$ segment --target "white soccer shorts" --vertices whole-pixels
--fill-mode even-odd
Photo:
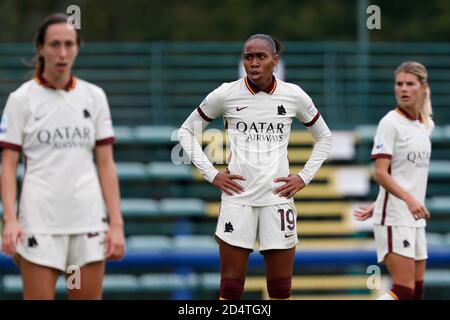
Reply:
[[[33,234],[26,234],[24,242],[19,241],[16,248],[17,253],[26,260],[32,263],[43,266],[57,269],[66,272],[67,268],[74,265],[80,268],[89,263],[105,260],[104,249],[104,242],[106,233],[102,231],[81,234],[69,235]]]
[[[297,228],[297,213],[294,203],[281,204],[277,205],[258,207],[231,203],[226,201],[222,201],[215,235],[225,242],[231,245],[252,250],[257,249],[256,242],[259,242],[259,251],[275,249],[288,249],[294,247],[298,243]]]
[[[374,234],[377,251],[377,257],[379,263],[383,262],[385,257],[389,253],[393,253],[410,258],[412,258],[417,261],[428,259],[425,227],[394,226],[374,225]]]

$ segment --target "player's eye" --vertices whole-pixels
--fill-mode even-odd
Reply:
[[[55,41],[56,42],[51,42],[50,45],[52,48],[58,48],[60,44],[59,42]]]

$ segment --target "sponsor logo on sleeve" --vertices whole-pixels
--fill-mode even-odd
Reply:
[[[0,121],[0,134],[2,133],[6,133],[7,131],[7,116],[5,115],[3,115]]]

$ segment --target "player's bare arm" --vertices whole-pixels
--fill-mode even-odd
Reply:
[[[430,214],[426,207],[418,201],[409,193],[402,188],[392,177],[389,173],[389,167],[392,160],[388,159],[380,158],[375,161],[375,180],[381,185],[390,193],[403,200],[407,205],[411,213],[416,220],[418,220],[422,218],[427,219],[430,217]]]

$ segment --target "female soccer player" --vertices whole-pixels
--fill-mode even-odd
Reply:
[[[376,202],[371,207],[358,209],[354,214],[360,220],[365,220],[374,215],[374,235],[379,263],[384,262],[392,278],[393,288],[387,293],[379,298],[383,300],[401,300],[422,299],[424,290],[423,284],[427,255],[426,236],[425,232],[426,220],[431,216],[424,205],[425,199],[431,148],[430,136],[434,126],[431,116],[432,112],[429,87],[427,81],[428,76],[426,68],[422,64],[409,61],[401,64],[395,71],[395,94],[398,106],[381,119],[375,136],[372,157],[375,161],[375,179],[380,186]]]
[[[259,240],[259,249],[264,256],[266,267],[268,292],[271,299],[289,299],[291,295],[291,284],[295,254],[295,247],[298,242],[296,223],[297,212],[292,197],[310,182],[328,155],[332,144],[332,137],[330,131],[309,96],[298,86],[274,78],[273,72],[279,61],[281,46],[279,42],[265,34],[257,34],[250,37],[245,43],[242,54],[246,77],[230,83],[225,83],[209,94],[196,110],[188,117],[178,132],[181,145],[207,181],[223,191],[220,213],[215,236],[220,248],[221,272],[220,299],[240,299],[243,292],[249,254],[254,247],[255,241]],[[195,136],[199,132],[195,132],[194,128],[205,128],[209,122],[221,115],[223,116],[230,144],[230,156],[227,169],[220,172],[216,169],[203,152]],[[314,147],[310,158],[299,173],[290,174],[287,147],[293,118],[297,118],[304,124],[315,139]]]
[[[20,268],[23,281],[23,299],[54,299],[57,277],[70,266],[79,267],[80,287],[69,290],[69,298],[74,299],[101,299],[105,259],[121,259],[124,254],[124,243],[123,220],[120,212],[118,183],[112,149],[114,134],[106,95],[101,88],[72,76],[72,67],[79,51],[80,39],[78,31],[66,23],[67,17],[62,14],[55,14],[47,18],[38,30],[35,40],[37,53],[35,59],[35,76],[9,95],[1,123],[0,144],[3,148],[2,159],[1,190],[4,212],[4,223],[2,248],[5,254],[14,256]],[[24,173],[20,201],[16,210],[16,174],[19,158],[23,154]],[[109,228],[104,205],[105,201],[109,217]],[[99,174],[93,161],[94,152]]]

